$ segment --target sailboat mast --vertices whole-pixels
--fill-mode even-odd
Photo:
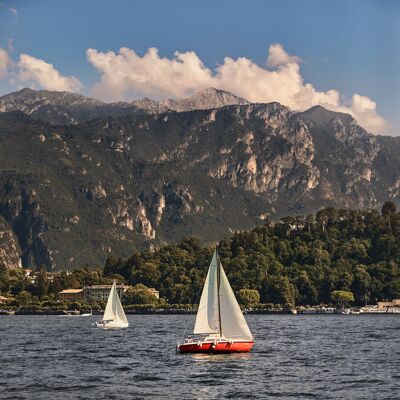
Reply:
[[[217,271],[217,294],[218,308],[219,326],[219,330],[220,338],[222,335],[222,325],[221,316],[220,297],[220,287],[221,275],[220,266],[221,264],[219,258],[218,251],[218,247],[217,245],[216,251]]]

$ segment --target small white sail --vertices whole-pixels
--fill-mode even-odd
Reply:
[[[120,322],[124,323],[128,323],[127,319],[125,314],[119,297],[116,288],[116,284],[114,280],[108,299],[105,311],[103,318],[104,321],[114,321],[118,323]]]
[[[198,309],[194,330],[194,334],[210,334],[219,332],[218,300],[217,273],[217,256],[215,251],[211,262],[209,268],[203,289]]]
[[[220,267],[220,286],[219,291],[222,335],[227,338],[234,339],[243,339],[252,340],[253,337],[230,285],[221,264]]]

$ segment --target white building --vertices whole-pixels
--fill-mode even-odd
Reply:
[[[83,292],[84,290],[84,296],[86,301],[92,301],[96,302],[101,301],[107,301],[112,285],[91,285],[93,286],[84,287]],[[117,285],[116,289],[119,296],[121,299],[121,295],[127,291],[132,286]]]

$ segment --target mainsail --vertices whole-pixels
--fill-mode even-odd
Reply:
[[[252,340],[253,338],[249,328],[247,324],[224,271],[221,264],[216,251],[215,250],[207,275],[200,301],[194,329],[195,334],[205,333],[210,334],[214,333],[229,339],[245,339]]]
[[[102,320],[109,321],[113,321],[126,323],[128,322],[125,314],[119,297],[116,288],[116,284],[114,280],[108,299],[104,315]]]
[[[207,276],[205,282],[199,305],[194,330],[194,334],[202,334],[219,333],[219,328],[218,292],[217,271],[218,266],[217,263],[217,256],[215,251],[212,260],[210,264]]]

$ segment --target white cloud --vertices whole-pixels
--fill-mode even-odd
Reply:
[[[386,121],[380,116],[376,113],[376,103],[367,97],[356,94],[352,96],[351,108],[352,112],[356,117],[358,121],[362,126],[367,127],[373,132],[378,132],[385,128],[387,125]]]
[[[263,68],[244,56],[235,60],[228,57],[214,70],[207,68],[195,52],[175,53],[173,58],[160,57],[156,48],[150,48],[142,57],[133,50],[122,47],[118,53],[112,51],[100,52],[94,49],[87,49],[87,59],[101,74],[99,82],[93,88],[94,95],[108,101],[121,100],[129,100],[145,96],[156,98],[172,97],[177,98],[188,96],[208,87],[214,87],[230,91],[253,102],[266,102],[277,101],[295,110],[304,110],[315,105],[321,105],[331,110],[351,113],[368,131],[381,132],[386,126],[385,120],[377,114],[376,103],[367,97],[354,94],[349,105],[345,105],[338,90],[318,91],[311,83],[305,83],[300,71],[301,58],[287,54],[281,44],[272,44],[269,49],[267,61],[269,68]]]
[[[80,80],[74,77],[68,77],[61,75],[59,71],[52,65],[42,60],[26,54],[21,54],[18,62],[16,66],[17,68],[17,79],[20,81],[33,83],[43,89],[59,91],[79,91],[82,86]]]
[[[0,49],[0,79],[5,78],[8,74],[8,68],[10,64],[10,59],[8,53],[5,49],[1,48]]]
[[[102,73],[101,80],[94,88],[94,94],[109,100],[120,100],[128,95],[146,95],[156,98],[169,96],[180,97],[192,94],[200,88],[207,88],[213,79],[211,71],[206,67],[194,52],[175,53],[175,59],[160,58],[157,48],[149,48],[146,54],[142,57],[138,56],[134,51],[127,48],[121,48],[118,55],[111,51],[106,53],[99,52],[94,49],[87,49],[87,57],[90,63]]]
[[[291,63],[295,63],[297,64],[301,62],[302,61],[300,57],[290,55],[286,52],[281,44],[272,44],[269,48],[269,52],[267,60],[267,64],[271,67],[276,67],[282,65]]]
[[[331,110],[350,113],[368,130],[374,132],[381,132],[388,127],[386,122],[377,112],[376,103],[369,98],[358,94],[353,94],[351,101],[345,102],[337,90],[319,91],[310,83],[305,83],[300,71],[301,58],[287,54],[280,44],[272,44],[269,49],[267,61],[269,68],[262,67],[245,57],[234,59],[226,57],[221,65],[212,70],[206,67],[195,52],[175,53],[171,59],[159,56],[157,48],[151,48],[141,57],[133,50],[122,47],[118,53],[111,52],[100,52],[94,49],[87,49],[87,59],[101,74],[100,79],[92,90],[94,96],[108,101],[119,100],[128,100],[145,96],[159,99],[168,97],[179,98],[189,96],[208,87],[215,87],[232,92],[253,102],[266,102],[277,101],[295,110],[303,110],[316,105],[321,105]],[[83,85],[77,78],[64,76],[51,64],[27,54],[21,54],[18,62],[12,61],[7,50],[0,48],[0,78],[6,78],[18,86],[26,85],[51,90],[79,92]]]

